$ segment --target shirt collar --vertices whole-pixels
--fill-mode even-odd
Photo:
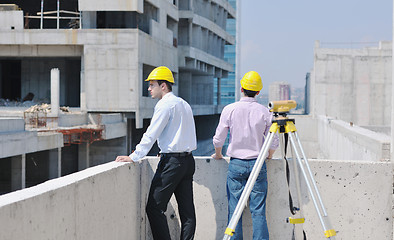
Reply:
[[[241,97],[240,101],[245,102],[257,102],[256,98],[254,97]]]
[[[169,96],[174,96],[173,92],[169,92],[163,96],[162,99],[165,99],[171,97]]]

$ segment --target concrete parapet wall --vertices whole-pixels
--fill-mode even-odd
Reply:
[[[111,163],[92,168],[67,176],[46,182],[38,186],[0,196],[1,226],[0,239],[139,239],[139,215],[136,211],[140,208],[139,197],[139,185],[134,183],[139,182],[139,169],[124,165]]]
[[[17,30],[23,29],[23,11],[0,11],[0,30],[8,30],[19,29]]]
[[[59,124],[58,122],[59,127],[70,127],[87,124],[88,120],[87,119],[87,114],[85,113],[75,113],[71,114],[60,114],[59,119]]]
[[[340,120],[336,120],[323,116],[319,116],[317,120],[318,122],[319,138],[318,143],[319,141],[320,148],[323,152],[324,157],[330,159],[345,160],[343,159],[353,160],[376,161],[389,161],[390,157],[390,136],[383,134],[374,132]]]
[[[24,131],[25,129],[25,123],[23,118],[0,118],[0,133],[7,132],[17,132]]]
[[[58,148],[63,146],[63,135],[59,133],[49,132],[44,132],[40,133],[27,131],[22,132],[8,133],[0,134],[0,158],[3,158],[13,156],[40,151]]]
[[[112,162],[87,169],[83,171],[43,183],[38,186],[0,196],[0,239],[151,239],[149,225],[145,215],[145,205],[150,183],[158,162],[158,158],[150,158],[140,164],[125,164]],[[374,239],[385,240],[392,239],[392,164],[384,162],[366,162],[311,160],[310,164],[334,228],[338,233],[337,239]],[[215,161],[207,157],[197,157],[194,181],[194,191],[197,219],[196,239],[221,239],[227,224],[227,205],[225,184],[228,162],[224,160]],[[268,161],[269,190],[267,204],[267,215],[271,239],[290,239],[292,227],[284,221],[290,214],[288,208],[288,195],[282,161],[274,160]],[[303,183],[301,187],[306,219],[304,227],[307,231],[308,239],[326,239],[318,220],[313,206],[307,196]],[[174,239],[179,238],[179,220],[174,199],[172,199],[167,211],[169,225]],[[251,227],[250,214],[245,210],[244,219],[244,239],[251,239]]]
[[[133,1],[127,0],[114,1],[96,0],[82,0],[78,1],[79,10],[82,11],[136,11],[142,13],[143,11],[143,1],[141,0],[131,0]]]

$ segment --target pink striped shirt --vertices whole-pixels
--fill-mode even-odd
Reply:
[[[230,157],[244,159],[252,159],[257,158],[264,142],[265,136],[267,136],[272,122],[273,114],[269,112],[268,108],[258,103],[256,99],[251,97],[242,97],[240,101],[227,105],[223,110],[221,114],[219,123],[217,127],[215,135],[213,138],[213,145],[216,147],[221,147],[223,146],[229,130],[230,134],[229,144],[226,155]],[[270,150],[271,149],[275,150],[279,144],[279,139],[277,134],[275,134]]]

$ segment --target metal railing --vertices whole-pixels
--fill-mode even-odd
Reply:
[[[63,19],[75,20],[75,24],[71,25],[70,26],[70,27],[77,28],[81,28],[81,16],[80,12],[76,12],[63,10],[60,10],[60,0],[57,0],[57,10],[55,11],[50,11],[44,12],[44,0],[41,0],[41,11],[37,12],[37,16],[28,16],[30,15],[25,16],[25,18],[30,19],[40,19],[40,29],[43,29],[44,23],[44,19],[49,19],[58,21],[57,22],[57,29],[61,28],[60,27],[60,20]],[[60,16],[61,13],[73,15],[76,15],[74,16]],[[56,16],[47,16],[45,15],[50,15],[52,14],[56,14]]]

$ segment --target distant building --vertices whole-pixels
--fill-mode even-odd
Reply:
[[[320,47],[320,43],[316,41],[314,52],[314,68],[310,75],[311,87],[311,101],[310,111],[315,115],[323,115],[350,122],[361,126],[376,125],[391,126],[391,104],[392,88],[386,86],[391,86],[392,82],[392,42],[381,42],[375,47],[368,47],[356,49],[352,48],[324,48]]]
[[[225,45],[224,56],[225,60],[233,65],[233,71],[228,73],[228,76],[220,80],[220,87],[215,80],[214,91],[214,102],[221,105],[227,105],[231,103],[235,102],[235,90],[236,92],[235,85],[236,77],[235,73],[236,67],[236,43],[232,45]],[[226,25],[226,32],[235,38],[237,34],[236,28],[239,21],[235,18],[228,18]],[[230,5],[237,11],[237,0],[229,0]]]
[[[275,83],[271,83],[269,87],[269,101],[290,100],[290,87],[289,83],[285,82],[273,82]]]

